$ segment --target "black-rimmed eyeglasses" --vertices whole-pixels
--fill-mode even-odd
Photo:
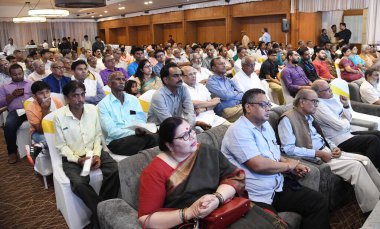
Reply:
[[[192,129],[188,130],[190,131],[185,132],[182,136],[173,138],[174,139],[181,139],[185,141],[188,141],[189,140],[192,133],[194,133],[194,130]]]
[[[317,99],[311,99],[303,98],[304,100],[311,101],[315,106],[319,104],[319,100]]]
[[[269,102],[264,102],[265,101],[261,102],[252,102],[247,104],[253,104],[251,105],[256,104],[260,106],[260,107],[264,109],[271,108],[272,106],[273,105]]]

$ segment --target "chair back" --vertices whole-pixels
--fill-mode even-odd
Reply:
[[[55,133],[56,135],[54,120],[55,112],[57,111],[53,111],[44,117],[42,121],[42,126],[44,133],[45,138],[48,145],[50,155],[53,169],[53,173],[56,168],[62,164],[62,160],[61,156],[55,146]]]
[[[337,77],[340,78],[341,78],[341,71],[339,65],[340,59],[336,59],[334,63],[335,69],[336,69]]]
[[[150,90],[149,90],[144,93],[138,98],[141,106],[144,112],[147,113],[149,109],[150,103],[152,99],[153,95],[156,91],[157,90],[152,89]]]
[[[292,103],[294,99],[291,95],[282,78],[280,80],[283,94],[285,101],[286,104],[290,104]]]

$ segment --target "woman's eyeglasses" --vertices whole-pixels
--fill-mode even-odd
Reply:
[[[194,133],[194,130],[190,129],[189,131],[185,132],[182,136],[173,138],[174,139],[181,139],[185,141],[188,141],[189,140],[192,133]]]

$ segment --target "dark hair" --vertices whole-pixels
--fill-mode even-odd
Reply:
[[[162,50],[158,49],[159,50],[156,50],[154,54],[155,58],[157,58],[157,55],[160,53],[164,53],[164,54],[166,53]]]
[[[300,56],[304,55],[305,51],[306,52],[310,50],[306,47],[302,47],[304,48],[297,49],[299,50],[297,51]]]
[[[241,47],[240,47],[237,49],[237,53],[239,53],[245,49],[247,48]]]
[[[40,54],[41,56],[45,54],[46,53],[52,53],[48,50],[50,49],[44,49],[40,51]]]
[[[71,49],[63,49],[61,52],[63,56],[67,55],[67,54],[71,53]]]
[[[73,80],[71,81],[64,86],[62,91],[64,96],[68,97],[67,96],[71,93],[76,91],[75,90],[78,88],[82,88],[85,92],[86,90],[85,86],[82,82],[75,80]]]
[[[88,38],[88,35],[84,35],[84,38]]]
[[[82,64],[86,65],[87,68],[87,63],[83,60],[78,60],[74,62],[71,64],[71,70],[75,71],[75,70],[78,65],[82,65]]]
[[[286,58],[289,62],[290,55],[291,56],[296,52],[292,50],[291,50],[289,51],[288,52],[286,56]]]
[[[212,69],[215,65],[215,61],[217,60],[221,60],[221,57],[219,56],[214,58],[210,61],[210,69]]]
[[[261,49],[261,45],[266,43],[262,41],[260,41],[258,45],[258,49]]]
[[[10,63],[10,61],[16,59],[16,57],[12,55],[10,55],[6,57],[6,61],[7,59]]]
[[[330,28],[336,27],[336,25],[334,23]]]
[[[272,46],[272,49],[279,48],[280,48],[280,45],[278,43],[274,43]]]
[[[346,23],[342,22],[339,24],[342,25],[346,27]]]
[[[175,63],[170,62],[170,63],[165,64],[162,68],[160,72],[160,77],[162,81],[163,84],[166,85],[163,79],[163,78],[168,77],[170,73],[169,74],[169,69],[173,67],[177,67],[179,66]]]
[[[132,93],[131,89],[133,85],[136,85],[137,87],[137,82],[133,80],[128,80],[126,84],[125,85],[124,91],[127,93],[135,96],[137,93]]]
[[[34,82],[31,86],[31,90],[33,94],[37,94],[36,93],[45,89],[51,90],[50,86],[45,82],[43,81],[38,81]]]
[[[143,84],[144,76],[143,69],[146,63],[149,62],[150,64],[149,60],[145,59],[141,60],[143,61],[140,61],[136,70],[135,75],[138,79],[139,78],[141,85]],[[153,72],[152,73],[153,75]]]
[[[143,48],[139,46],[135,46],[133,47],[132,48],[130,54],[133,55],[137,52],[140,51],[144,52]]]
[[[322,29],[321,32],[324,33],[322,32],[326,31],[326,29]]]
[[[262,29],[266,32],[268,32],[268,28],[264,28]]]
[[[373,73],[377,71],[379,71],[375,68],[370,68],[366,70],[365,73],[365,78],[367,79],[368,76],[372,76]]]
[[[166,58],[165,62],[165,66],[166,65],[170,63],[174,63],[173,62],[171,62],[175,60],[172,58]]]
[[[314,53],[318,53],[323,50],[326,50],[324,48],[318,47],[314,49]]]
[[[273,54],[277,54],[276,50],[273,48],[271,49],[269,49],[267,55],[269,56]]]
[[[159,149],[164,152],[168,152],[169,150],[167,146],[166,147],[166,143],[172,143],[174,139],[176,130],[185,120],[181,118],[177,117],[170,117],[166,119],[160,124],[159,132],[158,130],[159,140]]]
[[[95,40],[98,38],[100,38],[100,36],[95,36]]]
[[[355,47],[357,46],[354,44],[350,44],[349,47],[351,50]]]
[[[21,67],[19,64],[15,63],[16,64],[12,64],[9,68],[9,73],[11,76],[11,71],[15,69],[21,69],[23,71],[22,65]]]
[[[242,103],[243,113],[246,114],[245,104],[246,105],[248,103],[253,102],[253,101],[258,94],[264,94],[265,96],[265,91],[261,89],[257,88],[253,88],[245,92],[242,98]]]
[[[347,46],[345,46],[341,49],[342,55],[348,51],[349,50],[351,49]]]

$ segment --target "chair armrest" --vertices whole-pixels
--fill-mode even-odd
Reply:
[[[378,128],[378,123],[366,120],[354,118],[352,118],[351,123],[351,125],[363,127],[367,128],[369,130],[377,130]]]
[[[360,102],[350,100],[352,108],[352,109],[357,112],[366,114],[380,117],[380,106],[378,105],[368,104]]]
[[[137,211],[122,199],[111,199],[109,200],[103,201],[99,203],[97,208],[98,210],[98,216],[100,228],[105,229],[119,229],[132,228],[136,229],[141,228],[137,218]]]

